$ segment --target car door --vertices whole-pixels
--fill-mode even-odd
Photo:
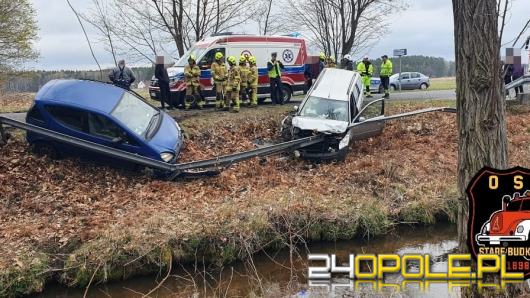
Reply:
[[[421,84],[421,77],[420,73],[411,73],[410,82],[410,89],[419,89]]]
[[[378,121],[384,118],[385,100],[375,100],[373,101],[366,102],[363,108],[357,116],[353,118],[352,126],[353,126],[350,130],[350,137],[352,141],[365,139],[376,136],[382,133],[384,126],[384,121]],[[367,123],[360,124],[364,122]]]
[[[71,107],[60,105],[45,105],[44,110],[48,113],[50,117],[47,122],[48,129],[73,137],[82,139],[86,139],[88,113],[83,110]],[[73,155],[82,157],[88,155],[88,151],[75,146],[59,142],[54,142],[60,151],[68,155]]]
[[[411,82],[410,73],[404,73],[402,74],[401,75],[401,80],[400,78],[402,89],[411,89]]]

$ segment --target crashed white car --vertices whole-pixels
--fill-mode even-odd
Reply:
[[[343,160],[348,152],[350,141],[372,137],[382,133],[384,126],[384,121],[376,121],[384,118],[384,100],[378,100],[365,103],[363,93],[363,85],[361,77],[357,72],[339,69],[327,68],[322,72],[312,88],[308,92],[300,107],[295,107],[295,112],[282,121],[282,135],[287,141],[319,134],[327,135],[325,141],[298,151],[303,158],[323,160]],[[365,125],[357,126],[353,124],[368,121]]]

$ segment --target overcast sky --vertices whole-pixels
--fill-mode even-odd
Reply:
[[[391,54],[393,49],[400,48],[407,48],[409,55],[422,55],[442,57],[454,61],[454,53],[452,7],[451,0],[408,0],[409,8],[398,15],[392,17],[392,22],[389,33],[382,36],[380,40],[369,52],[370,57],[378,57],[384,54]],[[34,69],[97,69],[96,65],[91,56],[84,36],[75,16],[70,10],[65,0],[31,0],[37,12],[38,25],[40,29],[39,36],[36,46],[40,53],[41,57],[37,63],[29,66]],[[529,0],[514,0],[509,16],[504,42],[514,39],[530,16],[530,9]],[[94,43],[95,52],[99,60],[105,67],[112,64],[112,59],[100,44]],[[72,4],[79,10],[86,9],[88,0],[71,0]],[[86,26],[90,36],[94,39],[94,30],[87,24]]]

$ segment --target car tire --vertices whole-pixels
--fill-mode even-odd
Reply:
[[[283,102],[285,103],[289,103],[292,97],[292,91],[289,85],[286,84],[282,84],[282,90]]]
[[[423,90],[427,90],[428,89],[428,85],[426,83],[422,83],[420,86],[420,89]]]
[[[57,148],[53,143],[45,141],[37,141],[39,142],[32,143],[30,146],[31,151],[38,156],[47,156],[48,158],[56,160],[61,158],[61,154]]]
[[[260,104],[260,105],[264,103],[267,98],[258,98],[258,104]]]
[[[390,90],[392,91],[396,91],[397,89],[396,85],[392,84],[390,86]]]

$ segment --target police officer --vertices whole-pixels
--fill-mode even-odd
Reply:
[[[342,66],[343,69],[352,71],[354,70],[354,66],[351,55],[350,54],[346,54],[343,59]]]
[[[357,70],[362,77],[362,80],[365,87],[365,91],[364,93],[368,98],[372,97],[370,89],[371,79],[374,69],[372,64],[369,60],[368,56],[365,56],[363,60],[357,66]]]
[[[391,61],[389,60],[387,55],[384,55],[380,58],[382,58],[382,62],[380,70],[380,75],[381,83],[383,87],[385,93],[384,98],[389,99],[390,95],[389,96],[390,77],[393,73],[393,65]]]
[[[271,55],[271,60],[267,63],[267,67],[270,84],[270,88],[271,100],[273,104],[279,104],[283,105],[283,96],[281,86],[281,70],[285,68],[282,63],[277,60],[277,53],[273,52]]]
[[[225,99],[225,105],[224,110],[229,110],[230,102],[232,103],[233,107],[232,111],[236,113],[239,112],[240,107],[239,96],[240,87],[241,79],[241,74],[240,69],[234,56],[230,56],[226,59],[230,67],[228,74],[227,87],[226,85],[227,93]]]
[[[250,106],[255,108],[258,104],[257,98],[258,82],[259,77],[258,70],[256,63],[257,62],[255,57],[251,55],[248,59],[249,65],[249,71],[247,79],[248,83],[248,87],[251,91],[250,100]]]
[[[240,98],[244,105],[249,105],[248,100],[249,100],[247,92],[248,86],[248,75],[250,71],[249,67],[247,65],[247,57],[243,55],[241,55],[239,61],[239,66],[241,74],[240,93]]]
[[[112,81],[114,85],[120,87],[124,89],[129,90],[132,83],[136,80],[135,76],[133,72],[130,68],[125,65],[125,61],[124,60],[120,60],[117,67],[115,67],[110,71],[109,76],[110,81]]]
[[[223,55],[220,51],[215,54],[215,60],[211,66],[211,73],[213,78],[216,94],[216,109],[222,109],[224,108],[226,88],[227,73],[227,69],[225,64],[223,61]]]
[[[194,55],[190,55],[188,59],[188,65],[185,65],[184,72],[186,87],[185,110],[190,109],[193,103],[196,102],[198,108],[202,110],[204,102],[203,102],[199,79],[201,71],[200,70],[196,63],[196,59]]]

